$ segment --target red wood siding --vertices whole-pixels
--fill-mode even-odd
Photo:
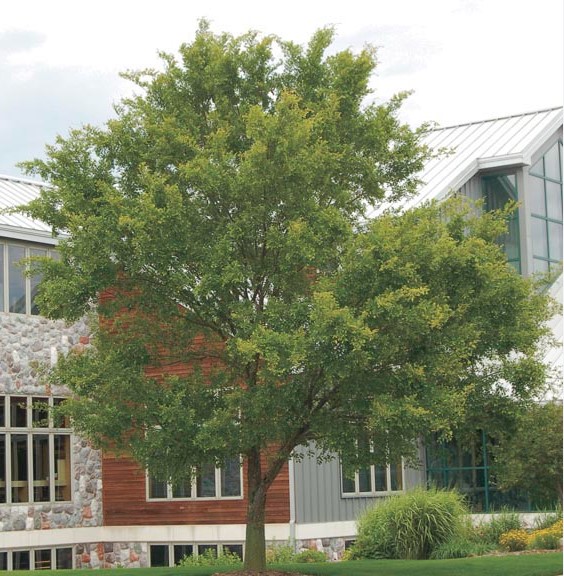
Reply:
[[[208,499],[157,501],[147,501],[145,473],[131,460],[106,455],[103,459],[103,498],[104,524],[108,526],[143,525],[220,524],[244,524],[246,520],[247,499],[245,492],[246,481],[245,468],[243,470],[243,498],[234,500]],[[266,523],[289,523],[289,474],[287,463],[269,490],[266,508]]]

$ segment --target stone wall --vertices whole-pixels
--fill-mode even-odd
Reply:
[[[143,543],[133,542],[126,543],[123,542],[119,543],[88,543],[76,545],[75,550],[75,566],[77,569],[84,568],[135,568],[148,566],[148,561],[147,544]]]
[[[38,316],[0,313],[0,394],[47,395],[63,396],[68,393],[64,388],[50,389],[41,379],[41,370],[55,363],[59,355],[83,348],[89,344],[88,327],[84,320],[67,326],[64,321],[54,321]],[[86,441],[73,435],[71,439],[72,447],[72,502],[0,505],[0,531],[29,530],[38,530],[81,527],[102,525],[102,481],[100,452],[92,449]]]

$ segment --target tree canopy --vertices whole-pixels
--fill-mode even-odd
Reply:
[[[267,490],[296,447],[313,441],[324,454],[343,453],[352,467],[373,458],[383,463],[399,455],[412,456],[414,439],[425,432],[447,435],[466,417],[486,418],[502,410],[510,395],[528,401],[542,383],[545,374],[536,353],[550,310],[547,299],[506,265],[503,253],[494,241],[504,230],[504,214],[475,215],[475,209],[458,202],[427,206],[402,214],[388,213],[368,223],[365,210],[411,195],[417,187],[416,175],[429,153],[421,143],[422,130],[412,130],[397,119],[404,94],[381,106],[368,102],[370,77],[376,65],[375,50],[331,52],[332,29],[319,30],[305,48],[270,36],[214,34],[203,21],[192,43],[181,46],[178,57],[162,54],[164,70],[128,73],[140,92],[116,106],[117,117],[100,128],[86,126],[48,147],[48,159],[27,163],[27,169],[53,185],[24,209],[61,233],[60,260],[41,263],[40,307],[43,313],[72,320],[95,309],[95,347],[62,360],[51,377],[75,393],[69,407],[78,431],[101,445],[122,448],[165,478],[180,479],[197,466],[241,454],[247,465],[248,516],[246,562],[248,568],[264,567],[264,509]],[[361,435],[372,440],[373,452],[358,449]]]

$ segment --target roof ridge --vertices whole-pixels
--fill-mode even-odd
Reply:
[[[559,110],[563,110],[563,106],[558,106],[554,107],[537,110],[534,110],[527,112],[492,118],[450,125],[448,126],[439,126],[430,130],[430,132],[473,125],[480,124],[502,120],[506,120],[512,118],[521,117]]]
[[[50,187],[47,183],[35,180],[18,176],[13,176],[2,174],[0,174],[0,180],[4,180],[12,182],[19,182],[25,184],[29,184],[41,187]]]

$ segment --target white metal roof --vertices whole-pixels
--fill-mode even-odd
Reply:
[[[50,227],[44,223],[21,214],[2,214],[1,210],[27,203],[36,198],[46,185],[32,180],[23,179],[0,175],[0,237],[50,244],[56,244],[56,239],[52,236]]]
[[[407,208],[434,199],[440,200],[459,188],[480,170],[490,168],[514,165],[530,165],[532,156],[538,149],[563,123],[563,107],[558,107],[523,114],[434,129],[426,135],[424,142],[436,152],[444,148],[445,153],[428,161],[419,176],[423,184],[417,194],[403,206]]]

